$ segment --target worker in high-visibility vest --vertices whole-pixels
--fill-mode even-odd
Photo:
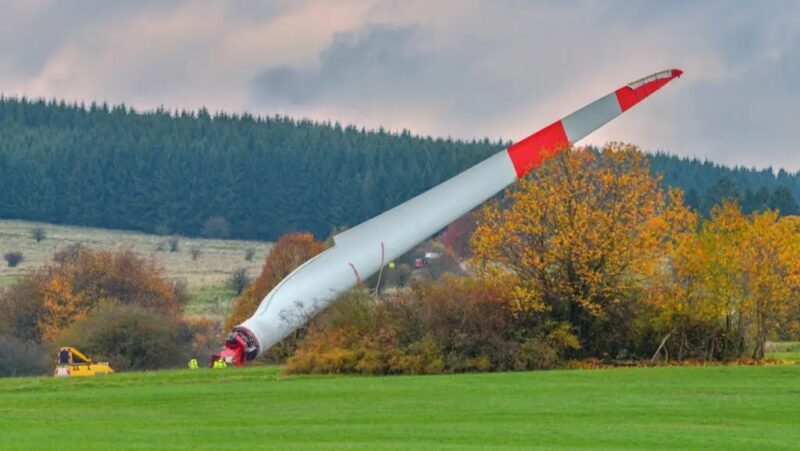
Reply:
[[[196,358],[192,358],[189,362],[188,365],[189,369],[198,369],[199,366]]]
[[[227,368],[227,364],[225,360],[223,359],[221,359],[219,360],[220,364],[220,368]]]

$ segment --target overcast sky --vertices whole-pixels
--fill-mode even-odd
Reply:
[[[708,159],[727,164],[800,170],[800,1],[703,1],[636,2],[632,1],[435,1],[431,0],[259,1],[214,1],[0,0],[0,90],[3,94],[128,104],[140,108],[196,108],[265,114],[279,113],[395,130],[407,128],[416,133],[438,136],[518,139],[632,80],[669,67],[684,69],[685,76],[583,142],[601,144],[609,140],[635,142],[643,148]]]

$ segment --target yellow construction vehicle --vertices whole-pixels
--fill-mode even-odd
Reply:
[[[66,377],[87,376],[104,375],[114,372],[107,362],[94,362],[76,349],[71,347],[62,347],[58,352],[54,374],[55,377]]]

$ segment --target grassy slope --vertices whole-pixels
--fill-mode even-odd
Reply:
[[[0,255],[10,251],[22,251],[26,259],[15,268],[8,268],[5,261],[0,261],[0,290],[14,283],[15,279],[25,272],[49,262],[55,252],[71,244],[80,243],[97,248],[108,249],[131,248],[145,256],[153,256],[162,264],[167,275],[187,282],[193,301],[187,308],[187,314],[220,317],[226,315],[236,294],[224,287],[225,281],[235,268],[246,267],[251,277],[256,277],[260,272],[263,261],[272,244],[254,241],[197,239],[181,238],[178,252],[169,252],[167,247],[163,250],[158,250],[160,243],[166,243],[167,237],[136,232],[56,225],[14,220],[0,220]],[[47,232],[47,238],[39,244],[30,236],[33,227],[43,227]],[[256,252],[252,261],[245,261],[245,251],[252,247]],[[197,260],[192,260],[190,250],[196,247],[202,251]]]
[[[17,448],[170,448],[185,447],[274,449],[359,447],[364,448],[515,448],[536,446],[551,448],[597,447],[602,448],[709,448],[726,449],[791,448],[800,442],[800,365],[786,366],[629,369],[408,377],[344,377],[280,378],[275,368],[257,368],[120,374],[88,380],[60,380],[41,378],[0,380],[0,428],[5,446]]]
[[[8,268],[4,261],[0,262],[0,285],[7,284],[25,271],[36,267],[51,260],[54,253],[70,244],[81,243],[95,248],[116,249],[129,247],[146,256],[154,256],[162,264],[169,277],[185,279],[191,288],[221,285],[235,268],[246,267],[252,276],[257,276],[271,244],[254,241],[197,239],[181,238],[178,252],[158,251],[158,244],[166,241],[167,237],[137,232],[57,225],[14,220],[0,220],[0,254],[10,251],[22,251],[26,259],[16,268]],[[47,232],[47,238],[39,244],[31,236],[31,229],[38,226],[44,227]],[[252,261],[246,261],[244,257],[246,248],[252,248],[257,250]],[[190,251],[194,246],[202,250],[197,260],[192,260]]]

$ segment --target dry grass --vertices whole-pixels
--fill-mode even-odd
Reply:
[[[25,272],[50,261],[55,252],[72,244],[79,243],[96,248],[109,249],[131,248],[143,255],[152,256],[160,262],[169,278],[184,279],[192,292],[203,291],[209,287],[221,287],[233,270],[240,267],[246,268],[250,276],[256,277],[272,244],[257,241],[180,238],[179,252],[170,252],[166,237],[144,233],[83,227],[65,226],[14,220],[0,220],[0,255],[13,251],[21,251],[24,255],[24,261],[14,268],[9,268],[4,261],[0,261],[0,287],[8,285]],[[38,244],[32,236],[32,231],[36,226],[46,229],[47,237]],[[247,248],[256,249],[252,261],[246,261],[245,257]],[[196,260],[192,260],[191,251],[194,247],[202,251]],[[159,249],[162,242],[163,250]]]

